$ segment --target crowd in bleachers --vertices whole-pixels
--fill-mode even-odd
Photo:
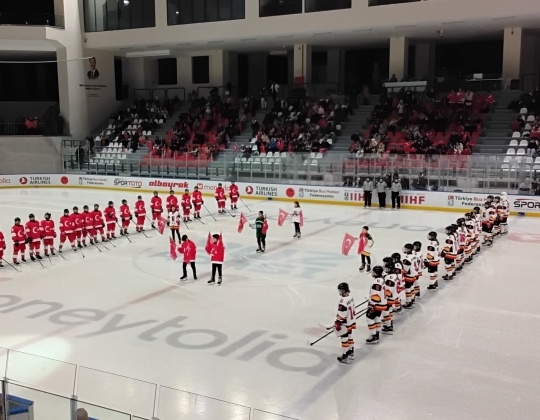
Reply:
[[[461,90],[451,91],[445,96],[438,96],[431,90],[420,100],[413,91],[404,89],[394,96],[382,95],[369,121],[368,130],[361,134],[356,132],[351,138],[350,153],[360,157],[369,154],[377,153],[381,155],[385,153],[395,154],[452,155],[470,155],[484,127],[483,117],[495,100],[490,93],[480,94]]]

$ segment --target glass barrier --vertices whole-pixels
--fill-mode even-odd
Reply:
[[[230,419],[241,420],[250,420],[251,408],[225,401],[167,387],[160,386],[158,410],[157,417],[161,420],[196,420],[200,419],[217,420],[226,420]]]
[[[72,400],[69,398],[38,390],[30,387],[8,383],[8,419],[13,420],[17,420],[21,419],[28,420],[48,419],[63,420],[72,420]]]
[[[253,409],[253,414],[251,420],[298,420],[298,419],[291,417],[279,415],[264,411],[263,410]]]
[[[80,400],[96,402],[102,405],[143,417],[151,418],[153,415],[155,399],[156,399],[157,385],[147,382],[111,373],[80,366],[77,381],[77,394]]]
[[[87,412],[92,419],[101,420],[130,420],[133,418],[128,414],[102,407],[97,405],[91,404],[81,401],[74,401],[73,403],[77,410],[81,408],[87,411]]]
[[[45,389],[52,393],[67,396],[73,395],[74,383],[77,366],[73,364],[60,361],[13,350],[9,350],[7,357],[7,365],[5,377],[12,383]]]

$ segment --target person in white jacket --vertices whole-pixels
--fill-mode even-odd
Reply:
[[[295,233],[293,237],[299,239],[301,238],[300,223],[300,214],[302,210],[301,211],[300,205],[298,201],[296,201],[295,200],[293,209],[291,213],[293,222],[295,227]]]

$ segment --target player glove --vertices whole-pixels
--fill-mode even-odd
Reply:
[[[16,246],[19,246],[19,242],[14,242],[15,247]]]
[[[341,324],[337,319],[334,324],[334,327],[336,331],[340,331],[341,329]]]
[[[28,244],[32,241],[31,238],[26,238],[25,243]]]
[[[130,216],[130,220],[133,220],[133,216],[131,214]]]

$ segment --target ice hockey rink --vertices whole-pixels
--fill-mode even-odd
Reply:
[[[392,252],[401,252],[404,242],[425,241],[429,230],[440,232],[460,215],[453,213],[314,205],[302,205],[305,218],[302,240],[293,239],[293,223],[277,226],[278,209],[290,210],[291,203],[247,200],[235,214],[244,213],[251,223],[260,209],[270,218],[266,254],[256,254],[255,232],[246,225],[242,234],[237,233],[238,217],[216,215],[217,223],[203,210],[203,224],[195,220],[181,230],[198,244],[198,281],[181,281],[181,257],[174,263],[169,256],[168,238],[149,229],[146,236],[132,233],[129,240],[121,236],[113,243],[83,249],[85,257],[69,250],[49,261],[21,264],[19,273],[7,266],[0,271],[0,347],[21,351],[18,372],[16,359],[10,361],[10,372],[24,385],[66,394],[65,367],[31,368],[23,352],[91,368],[79,371],[78,397],[86,401],[150,418],[152,407],[144,385],[128,380],[117,385],[104,371],[161,385],[156,412],[161,420],[194,419],[249,419],[245,406],[258,409],[255,420],[286,418],[309,420],[360,419],[538,419],[540,410],[540,349],[538,290],[540,219],[511,217],[508,235],[497,240],[492,248],[486,249],[451,282],[441,281],[437,292],[426,290],[425,274],[422,283],[422,296],[415,308],[395,317],[393,337],[382,335],[379,345],[368,346],[363,343],[368,334],[365,319],[360,317],[355,335],[355,361],[347,366],[336,361],[341,345],[333,333],[312,347],[308,344],[321,336],[334,321],[338,299],[337,283],[347,281],[358,304],[366,299],[370,282],[369,274],[359,272],[355,247],[347,258],[340,253],[343,234],[358,235],[362,226],[368,224],[375,243],[372,252],[375,265]],[[9,231],[16,215],[25,222],[30,212],[39,219],[49,210],[57,222],[63,209],[98,203],[103,208],[110,199],[118,206],[124,197],[133,205],[137,194],[108,191],[45,189],[0,190],[0,227],[7,239],[6,261],[11,262],[12,246]],[[209,286],[210,265],[204,249],[208,232],[223,233],[226,253],[222,286]],[[40,406],[36,404],[36,418],[63,419],[61,414],[39,416]],[[206,198],[208,209],[215,211],[214,201]],[[0,369],[4,370],[5,358],[0,360]],[[147,206],[151,195],[144,195]]]

